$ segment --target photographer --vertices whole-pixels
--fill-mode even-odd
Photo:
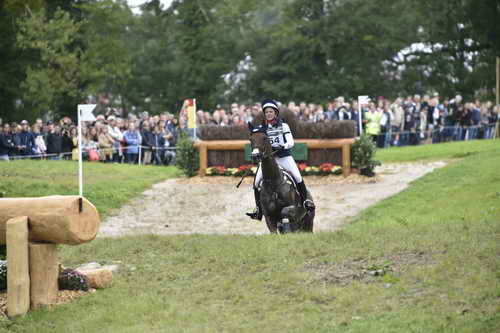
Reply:
[[[14,137],[14,143],[16,146],[19,155],[26,156],[33,155],[36,147],[35,143],[35,139],[32,133],[31,133],[28,121],[24,120],[21,123],[21,131],[17,133]]]

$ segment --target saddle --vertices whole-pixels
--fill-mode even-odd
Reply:
[[[283,174],[283,181],[286,182],[292,186],[297,194],[300,195],[300,194],[298,191],[297,184],[293,176],[287,171],[280,166],[279,167]],[[257,189],[258,187],[259,193],[260,191],[263,180],[262,179],[259,183]]]

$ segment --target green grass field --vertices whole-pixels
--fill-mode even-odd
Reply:
[[[102,216],[106,216],[115,209],[120,207],[130,199],[142,192],[153,184],[181,174],[175,167],[164,167],[91,163],[84,163],[84,196],[90,200],[97,208]],[[78,195],[78,164],[73,161],[15,161],[0,164],[0,192],[5,197],[33,197],[59,194],[60,195]]]
[[[385,163],[436,160],[444,160],[461,158],[480,153],[500,149],[500,140],[475,140],[473,141],[465,141],[444,143],[440,144],[412,146],[398,147],[394,147],[387,149],[381,149],[376,152],[375,158]]]
[[[420,154],[419,160],[460,158],[412,183],[408,189],[366,210],[342,230],[334,233],[301,234],[282,236],[148,236],[101,239],[76,247],[60,246],[61,260],[68,267],[85,262],[120,263],[122,268],[115,278],[113,287],[86,296],[72,303],[30,313],[23,318],[0,322],[0,330],[11,332],[223,332],[272,332],[500,332],[500,141],[402,148],[379,152],[378,158],[387,161],[413,160],[415,154]],[[115,189],[123,185],[119,176],[115,181],[109,180],[108,186]],[[36,171],[36,164],[19,165],[19,169]],[[6,173],[2,166],[2,177],[16,171],[14,167]],[[22,195],[35,195],[26,187]],[[51,183],[55,190],[59,185]]]

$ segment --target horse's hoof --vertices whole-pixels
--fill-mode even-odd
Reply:
[[[246,215],[250,217],[252,219],[261,221],[262,219],[262,214],[259,212],[254,212],[252,213],[246,213]]]

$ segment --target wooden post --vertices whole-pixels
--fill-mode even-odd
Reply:
[[[30,284],[29,265],[28,242],[28,217],[24,216],[10,218],[6,223],[6,234],[7,256],[8,269],[7,272],[7,313],[9,317],[12,317],[27,314],[30,304]]]
[[[208,153],[208,148],[206,143],[204,142],[202,142],[199,147],[199,151],[200,157],[199,161],[200,161],[199,171],[199,175],[201,176],[205,176],[207,167]]]
[[[31,308],[36,308],[47,305],[54,304],[56,300],[58,291],[58,270],[57,249],[55,244],[43,243],[35,243],[29,242],[29,263],[31,283],[30,294],[31,304]]]
[[[350,175],[351,171],[351,162],[350,149],[350,145],[345,143],[342,147],[342,173],[344,177],[346,177]]]

